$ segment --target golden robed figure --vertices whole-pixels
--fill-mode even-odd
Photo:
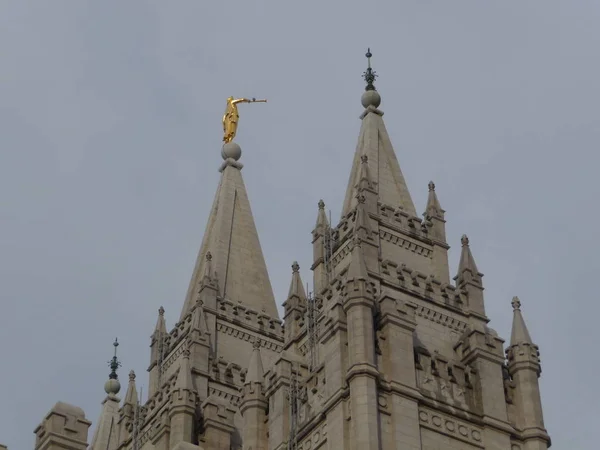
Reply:
[[[261,102],[266,103],[267,99],[258,100],[254,98],[250,99],[243,98],[235,99],[232,97],[227,98],[227,105],[225,113],[222,120],[224,134],[223,141],[227,143],[231,142],[235,136],[237,131],[239,116],[237,104],[240,103],[250,103]]]

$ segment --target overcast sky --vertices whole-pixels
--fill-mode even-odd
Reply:
[[[428,180],[433,179],[446,214],[452,272],[456,271],[462,234],[467,232],[479,269],[485,273],[486,307],[493,328],[508,339],[512,316],[511,297],[519,294],[530,333],[541,349],[543,402],[547,427],[555,448],[589,450],[597,447],[599,355],[593,343],[599,343],[598,261],[600,104],[600,3],[594,0],[492,1],[257,1],[47,1],[5,0],[0,3],[0,293],[0,352],[1,362],[0,441],[13,450],[34,448],[33,430],[58,399],[79,405],[94,422],[100,410],[114,337],[120,337],[121,381],[132,368],[138,373],[138,386],[148,386],[149,345],[159,306],[164,305],[169,327],[179,316],[219,176],[222,115],[228,95],[269,98],[268,105],[244,106],[237,141],[243,147],[243,171],[278,304],[287,294],[292,261],[298,259],[305,282],[310,279],[311,236],[320,197],[338,218],[359,130],[366,46],[371,46],[386,123],[418,211],[424,210]]]

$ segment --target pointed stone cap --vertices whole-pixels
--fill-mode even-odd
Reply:
[[[183,353],[183,355],[180,367],[175,386],[175,389],[178,389],[192,391],[194,390],[191,371],[190,362],[190,351],[187,347]]]
[[[439,218],[443,220],[445,211],[442,208],[439,202],[435,189],[435,185],[433,181],[430,181],[428,185],[429,192],[428,197],[425,213],[426,216],[434,217]]]
[[[365,204],[366,198],[360,191],[357,196],[357,206],[355,222],[354,231],[354,235],[360,237],[362,241],[362,239],[366,239],[370,237],[372,231],[369,218],[368,213],[365,208]]]
[[[479,272],[473,256],[470,249],[469,243],[469,239],[466,234],[461,237],[461,241],[462,247],[457,276],[454,278],[460,280],[462,276],[465,271],[469,271],[474,279],[474,281],[478,281],[481,282],[480,278],[484,275]]]
[[[260,350],[260,342],[257,338],[253,344],[253,348],[249,363],[248,368],[247,374],[245,380],[245,384],[258,383],[262,383],[264,378],[264,372],[262,360]]]
[[[329,222],[325,210],[325,202],[321,199],[318,203],[318,214],[314,232],[316,234],[322,234],[329,226]]]
[[[361,117],[362,121],[360,132],[346,191],[341,217],[345,218],[356,205],[356,195],[357,187],[364,172],[362,156],[368,156],[368,174],[372,183],[376,185],[378,200],[383,204],[394,207],[399,206],[410,216],[416,217],[416,211],[398,160],[383,120],[383,112],[374,107],[373,98],[368,100],[366,109]],[[365,91],[365,96],[378,96],[376,90]]]
[[[353,281],[362,280],[367,281],[369,277],[362,247],[362,239],[359,237],[354,237],[354,246],[351,255],[351,260],[348,269],[346,277],[348,281],[355,280]]]
[[[301,278],[299,270],[301,268],[296,260],[292,265],[292,278],[289,289],[288,294],[288,299],[295,297],[301,299],[305,299],[307,298],[306,294]]]
[[[511,346],[522,344],[534,344],[531,338],[522,314],[521,309],[521,303],[518,297],[514,296],[511,303],[513,308],[513,319],[510,343]]]
[[[125,396],[124,403],[125,405],[129,405],[136,406],[138,403],[138,395],[135,381],[136,377],[135,373],[132,369],[129,373],[129,379],[128,388]]]
[[[201,301],[198,301],[194,310],[192,318],[192,322],[190,331],[198,333],[199,337],[206,337],[208,333],[208,329],[203,305]]]
[[[165,334],[167,333],[165,320],[164,316],[165,310],[162,305],[158,310],[158,317],[157,322],[155,328],[155,333],[160,333]]]
[[[278,319],[279,315],[248,196],[240,168],[240,164],[230,157],[223,164],[219,183],[205,230],[202,242],[180,317],[182,321],[191,311],[200,295],[199,288],[207,276],[212,277],[219,295],[230,299],[234,302],[241,301],[245,307],[259,311],[264,310],[269,317]],[[248,255],[252,256],[252,262],[248,263]]]

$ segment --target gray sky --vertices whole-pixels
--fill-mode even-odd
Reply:
[[[243,146],[244,175],[278,303],[285,299],[293,260],[298,259],[305,282],[310,278],[311,236],[320,197],[338,218],[359,131],[366,46],[371,46],[386,123],[418,211],[424,210],[428,180],[433,179],[446,214],[453,272],[457,267],[461,233],[468,233],[479,269],[485,273],[486,305],[492,326],[504,337],[510,336],[511,296],[519,294],[530,332],[541,348],[543,404],[554,448],[593,449],[597,442],[599,356],[591,345],[598,340],[598,243],[594,233],[599,221],[597,176],[600,135],[599,2],[593,0],[561,1],[328,1],[117,1],[87,2],[6,0],[0,3],[0,137],[0,290],[1,294],[0,337],[1,373],[0,440],[12,450],[33,448],[33,429],[58,399],[83,407],[92,421],[99,414],[114,336],[120,338],[121,380],[133,367],[140,385],[147,386],[148,346],[159,306],[164,305],[169,327],[179,316],[219,176],[222,112],[228,95],[267,97],[269,104],[244,107],[237,141]]]

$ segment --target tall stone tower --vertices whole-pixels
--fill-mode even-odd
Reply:
[[[385,127],[369,53],[360,132],[339,223],[330,225],[320,200],[313,236],[313,292],[306,292],[297,262],[293,264],[289,291],[281,324],[242,176],[241,148],[228,140],[222,151],[221,177],[184,305],[170,332],[165,323],[166,312],[161,307],[151,341],[148,400],[140,403],[133,372],[122,404],[116,396],[120,389],[116,371],[119,365],[115,355],[103,405],[90,448],[94,450],[175,450],[180,449],[235,450],[343,450],[439,449],[542,450],[550,447],[550,439],[544,427],[538,379],[541,372],[538,348],[533,342],[522,317],[520,300],[513,298],[514,319],[509,348],[489,325],[485,310],[483,276],[475,262],[467,236],[462,237],[458,274],[450,278],[444,213],[431,181],[424,216],[419,218]],[[85,449],[89,424],[82,410],[59,402],[38,427],[36,450],[60,448]]]

